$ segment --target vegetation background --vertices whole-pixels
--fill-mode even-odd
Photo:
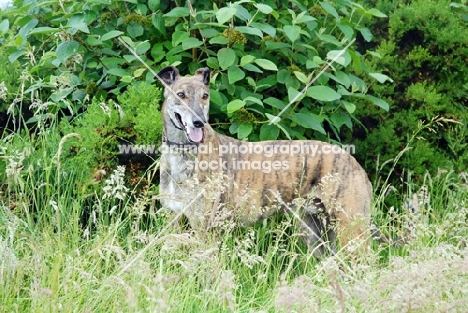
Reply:
[[[0,310],[9,312],[104,311],[210,312],[355,311],[362,312],[439,311],[462,312],[468,310],[468,223],[467,125],[468,73],[468,9],[467,2],[375,0],[354,2],[346,0],[324,1],[213,1],[105,0],[65,1],[18,0],[0,12],[0,283]],[[347,258],[347,250],[318,262],[311,257],[294,231],[292,216],[277,217],[248,229],[238,229],[226,216],[218,216],[215,223],[220,232],[207,232],[202,240],[170,213],[160,209],[158,202],[158,154],[151,149],[128,155],[118,148],[123,144],[159,146],[162,128],[159,107],[163,95],[153,75],[117,39],[123,39],[155,71],[167,65],[176,65],[182,73],[192,73],[196,68],[209,66],[212,70],[210,119],[217,131],[249,141],[276,139],[312,139],[356,145],[356,158],[366,167],[375,189],[374,221],[388,234],[397,234],[408,225],[415,229],[412,243],[398,249],[375,244],[372,253],[357,260]],[[311,81],[312,86],[275,121],[274,117]],[[352,40],[356,41],[328,67],[337,54]],[[419,210],[416,215],[408,214],[408,204]]]

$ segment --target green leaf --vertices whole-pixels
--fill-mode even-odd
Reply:
[[[240,61],[240,66],[243,66],[252,62],[255,60],[255,57],[251,55],[246,55],[242,57]]]
[[[287,25],[283,27],[283,30],[288,38],[291,42],[294,42],[299,38],[301,30],[301,27],[300,27],[296,25],[290,26],[292,25]]]
[[[268,6],[270,5],[258,3],[256,4],[255,5],[259,11],[265,14],[269,14],[273,11],[272,7]]]
[[[262,68],[267,70],[278,71],[276,64],[266,59],[255,59],[254,62],[259,66]]]
[[[9,27],[9,21],[10,20],[7,19],[3,20],[0,24],[0,32],[6,33],[8,31]]]
[[[346,50],[343,54],[342,51],[343,50],[332,50],[327,53],[327,59],[331,60],[335,60],[334,62],[344,66],[344,67],[348,66],[351,62],[352,61],[351,57],[347,51]],[[339,55],[341,55],[337,58],[335,57]]]
[[[174,31],[172,35],[172,45],[173,47],[177,47],[180,44],[186,40],[190,37],[190,33],[185,31]]]
[[[213,89],[210,89],[210,102],[217,105],[219,107],[221,107],[224,103],[222,94],[217,90]]]
[[[242,33],[251,35],[255,35],[261,38],[263,38],[263,34],[261,31],[261,30],[251,27],[245,26],[239,26],[234,28]]]
[[[341,46],[341,43],[335,36],[327,34],[318,34],[318,37],[319,39],[332,44],[336,46]]]
[[[146,70],[146,68],[140,68],[136,69],[133,73],[133,77],[137,78],[141,76]]]
[[[293,140],[292,139],[290,135],[286,129],[280,124],[278,123],[273,123],[277,126],[278,126],[285,135],[289,140]]]
[[[133,80],[134,79],[130,76],[124,76],[119,80],[125,83],[131,83]]]
[[[385,83],[387,80],[391,82],[393,82],[393,80],[391,78],[384,74],[378,73],[369,73],[369,76],[373,77],[375,79],[381,83]]]
[[[241,123],[237,129],[238,139],[243,139],[247,137],[249,136],[253,129],[253,125],[249,123]]]
[[[67,41],[60,43],[57,47],[55,52],[58,60],[62,63],[64,63],[68,58],[77,53],[77,52],[79,48],[79,43],[73,40],[69,41]]]
[[[318,131],[323,134],[327,134],[326,133],[322,125],[322,123],[323,119],[320,117],[314,114],[310,113],[311,114],[301,113],[296,113],[289,117],[289,118],[296,123],[301,126],[305,128],[312,129]]]
[[[320,2],[320,4],[325,11],[329,14],[330,14],[335,17],[336,20],[339,20],[340,18],[336,10],[330,3],[326,2]]]
[[[342,101],[341,103],[343,104],[348,113],[352,114],[354,113],[356,109],[356,105],[350,102],[346,101]]]
[[[275,140],[278,138],[280,130],[276,125],[266,123],[262,125],[260,129],[260,140],[264,141],[267,140]]]
[[[250,2],[250,0],[246,0],[248,1],[240,1],[235,3],[236,12],[235,16],[243,21],[251,20],[252,16],[248,10],[244,7],[241,5],[236,5],[237,4],[239,4],[243,2]]]
[[[346,120],[344,116],[340,114],[335,113],[331,113],[329,117],[329,119],[336,128],[339,129],[346,123]]]
[[[129,76],[131,77],[131,74],[127,71],[123,69],[119,68],[112,68],[107,71],[108,75],[109,74],[122,77]]]
[[[233,49],[229,48],[223,48],[219,50],[217,54],[220,67],[223,69],[225,69],[234,64],[236,59],[235,51]]]
[[[39,27],[34,29],[28,34],[46,34],[59,32],[60,30],[59,28],[45,27]],[[1,28],[0,30],[1,32]]]
[[[139,44],[135,46],[135,52],[140,55],[145,53],[150,50],[151,46],[151,44],[147,41],[143,41],[145,42],[140,42]]]
[[[238,81],[243,79],[245,77],[245,73],[237,66],[233,65],[228,68],[228,76],[229,82],[230,84],[234,84]]]
[[[294,71],[294,73],[297,78],[301,83],[305,84],[309,83],[310,79],[311,78],[309,78],[304,74],[303,73],[298,71]]]
[[[339,71],[339,70],[335,72],[335,81],[344,86],[347,88],[349,88],[351,84],[351,81],[348,74],[342,71]]]
[[[236,13],[236,8],[228,7],[224,7],[220,9],[215,14],[219,24],[221,24],[221,25],[232,19],[233,17]]]
[[[146,5],[144,4],[138,3],[135,11],[138,15],[139,14],[143,16],[146,16],[148,12],[148,9]]]
[[[15,51],[10,54],[9,54],[8,58],[10,62],[11,63],[15,62],[19,57],[23,55],[25,51],[23,49],[19,49]]]
[[[260,73],[264,73],[263,72],[261,69],[254,65],[249,63],[250,64],[246,64],[242,67],[248,71]]]
[[[89,35],[89,30],[86,22],[85,21],[85,15],[81,14],[76,14],[78,15],[73,15],[69,20],[67,26],[73,29],[83,31],[81,32],[88,33]],[[76,33],[76,31],[68,31],[72,34]]]
[[[163,15],[165,17],[177,18],[180,17],[185,17],[190,15],[190,11],[188,7],[176,7],[169,12]]]
[[[268,104],[271,106],[280,110],[285,109],[283,108],[287,105],[284,102],[274,97],[267,97],[263,102]]]
[[[384,18],[388,16],[386,15],[377,9],[376,8],[372,8],[368,10],[367,9],[367,13],[368,13],[376,17]]]
[[[194,38],[192,37],[185,40],[182,42],[182,46],[183,50],[185,50],[201,46],[203,43],[202,41],[197,38]]]
[[[313,98],[314,99],[321,101],[333,101],[337,100],[341,98],[341,95],[331,88],[327,86],[310,86],[307,91],[307,95]]]
[[[156,12],[159,8],[160,4],[160,0],[149,0],[148,2],[148,6],[152,12]]]
[[[345,24],[342,20],[340,23],[337,23],[338,28],[339,28],[348,40],[352,40],[354,36],[354,31],[352,27],[346,23]]]
[[[166,36],[166,28],[164,23],[164,19],[161,13],[157,13],[152,15],[152,23],[155,28],[164,36]]]
[[[276,28],[268,24],[264,23],[252,22],[250,25],[250,26],[258,29],[270,36],[273,37],[277,36],[276,35]]]
[[[123,58],[117,57],[103,57],[101,60],[101,61],[106,68],[114,68],[118,67],[126,62]]]
[[[158,63],[160,61],[164,58],[166,54],[164,50],[163,44],[159,43],[154,45],[153,46],[151,50],[151,55],[154,61],[154,62]]]
[[[234,113],[236,111],[245,106],[245,104],[246,104],[244,100],[236,99],[234,100],[233,100],[227,104],[227,113],[230,114]]]
[[[288,99],[290,103],[294,103],[301,100],[304,96],[304,94],[302,94],[296,89],[292,87],[289,87],[288,90]]]
[[[124,32],[116,30],[113,30],[109,32],[103,35],[102,34],[101,41],[106,41],[110,39],[114,38],[123,34],[124,34]]]
[[[233,100],[227,104],[227,113],[230,114],[234,113],[235,112],[241,108],[243,108],[245,105],[245,100],[235,99]]]
[[[245,97],[244,100],[247,103],[251,102],[254,103],[258,104],[262,106],[263,106],[263,102],[258,98],[253,96],[247,96],[249,97]]]
[[[389,109],[389,104],[385,101],[381,99],[371,95],[366,95],[365,98],[369,100],[374,104],[378,106],[386,111],[390,110]]]
[[[268,41],[265,42],[265,51],[274,50],[285,49],[289,49],[290,51],[291,45],[292,44],[281,42],[276,42],[268,40]]]
[[[368,42],[370,42],[372,40],[373,36],[369,29],[365,27],[360,27],[362,28],[357,28],[360,32],[364,39]]]
[[[275,115],[269,114],[270,113],[265,113],[265,115],[268,119],[271,122],[268,124],[271,124],[279,126],[278,124],[281,120],[281,118]]]
[[[129,37],[135,38],[140,36],[143,35],[144,31],[144,30],[143,26],[135,22],[131,22],[127,27],[127,33],[131,36]]]
[[[214,69],[219,69],[218,59],[215,57],[210,57],[206,59],[206,64],[209,68]]]
[[[37,19],[32,19],[26,23],[18,32],[18,33],[21,37],[26,38],[29,34],[29,32],[35,28],[39,22]]]
[[[221,35],[220,36],[216,36],[210,39],[209,42],[210,44],[227,45],[228,43],[228,42],[227,38]]]
[[[317,19],[307,14],[305,14],[309,12],[304,11],[300,13],[295,20],[295,23],[298,24],[311,22],[317,20]]]

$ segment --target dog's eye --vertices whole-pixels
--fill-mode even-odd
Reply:
[[[209,97],[208,93],[204,93],[202,97],[203,100],[209,99],[207,98]]]
[[[180,99],[185,99],[185,93],[183,92],[178,92],[177,95]]]

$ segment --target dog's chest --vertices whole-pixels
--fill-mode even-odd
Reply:
[[[163,154],[160,160],[160,193],[163,206],[174,211],[181,211],[190,199],[183,199],[190,196],[192,187],[191,183],[195,170],[195,156],[190,153],[186,153],[182,151],[173,151]]]

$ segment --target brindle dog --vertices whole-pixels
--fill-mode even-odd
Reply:
[[[369,230],[372,187],[366,173],[353,156],[338,147],[320,141],[282,140],[250,143],[237,140],[217,133],[208,125],[210,70],[206,68],[198,69],[193,76],[183,77],[176,68],[170,66],[162,69],[158,75],[165,85],[165,101],[162,107],[164,129],[162,151],[160,163],[160,195],[163,206],[174,211],[183,211],[193,228],[205,228],[213,210],[227,209],[241,225],[249,225],[279,212],[292,211],[299,219],[303,237],[317,258],[327,251],[334,251],[336,240],[342,248],[358,242],[362,250],[368,249],[370,236]],[[208,197],[199,195],[213,176],[220,174],[226,178],[217,195]]]

